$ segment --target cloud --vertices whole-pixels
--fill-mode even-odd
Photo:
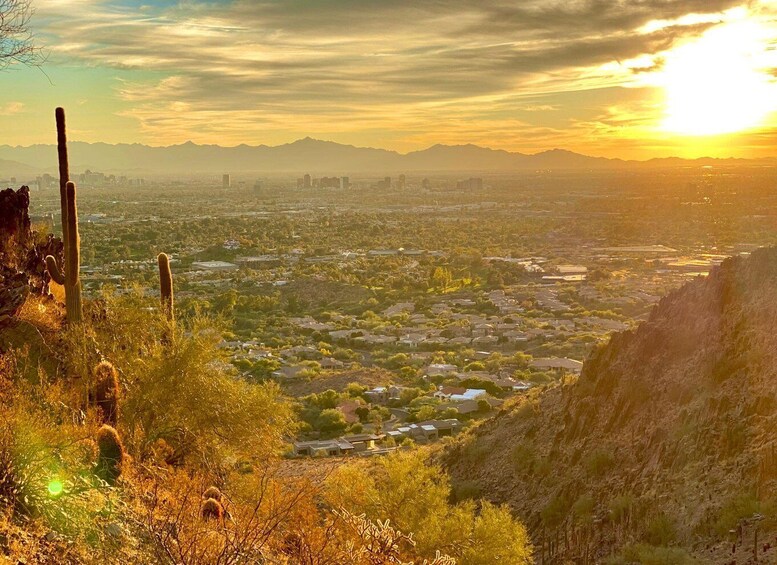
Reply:
[[[25,104],[21,102],[15,101],[13,102],[9,102],[4,105],[0,108],[0,114],[11,115],[18,114],[23,112],[25,108]]]
[[[704,32],[743,0],[427,0],[420,2],[413,0],[238,0],[231,2],[181,2],[166,7],[118,5],[100,0],[44,0],[38,10],[46,30],[58,47],[52,50],[52,62],[64,65],[82,64],[113,69],[127,77],[117,83],[116,95],[123,105],[120,115],[137,120],[146,139],[162,143],[188,140],[229,143],[256,142],[311,133],[324,135],[391,130],[395,142],[411,145],[434,136],[453,141],[483,140],[490,131],[529,137],[567,128],[580,132],[572,116],[548,129],[545,109],[560,106],[549,98],[571,92],[597,91],[603,97],[581,113],[601,112],[614,96],[612,87],[633,86],[634,76],[660,69],[661,55],[681,41]],[[627,62],[648,60],[646,65]]]

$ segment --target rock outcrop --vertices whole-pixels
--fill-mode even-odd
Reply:
[[[615,334],[609,342],[592,353],[576,383],[548,390],[507,410],[480,426],[472,436],[452,447],[442,456],[454,479],[496,502],[508,502],[533,531],[536,545],[559,559],[597,559],[632,542],[681,546],[705,562],[718,562],[732,547],[729,531],[741,532],[753,515],[762,514],[761,540],[777,527],[777,249],[760,249],[748,257],[729,258],[706,278],[696,279],[661,300],[648,319],[635,330]]]
[[[50,254],[62,259],[63,251],[62,241],[50,234],[40,234],[32,230],[29,214],[29,188],[24,186],[17,190],[9,189],[0,191],[0,326],[14,317],[30,292],[44,295],[48,294],[50,278],[45,268],[45,257]]]

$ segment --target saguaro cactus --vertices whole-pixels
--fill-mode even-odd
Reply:
[[[174,307],[173,284],[171,271],[168,256],[164,253],[158,254],[158,260],[160,280],[160,296],[162,309],[170,323],[174,322]]]
[[[63,227],[65,258],[65,265],[64,272],[57,266],[56,259],[50,255],[45,258],[48,271],[52,279],[65,287],[66,311],[68,321],[72,323],[80,322],[82,318],[81,285],[79,273],[80,269],[80,238],[78,230],[78,225],[76,199],[76,188],[74,183],[66,182],[66,212],[63,216]]]
[[[55,115],[57,134],[57,144],[59,171],[60,189],[61,212],[63,235],[63,241],[65,245],[65,260],[67,264],[67,245],[68,237],[67,230],[68,226],[67,217],[67,208],[66,185],[69,180],[69,164],[67,146],[66,127],[64,109],[58,106],[55,111]]]
[[[61,211],[65,262],[64,271],[59,269],[53,256],[46,256],[46,265],[51,278],[57,283],[65,286],[67,318],[69,322],[80,322],[82,318],[81,289],[79,273],[80,267],[80,240],[78,230],[76,199],[76,187],[69,179],[69,167],[64,109],[58,107],[55,112],[57,132],[57,140],[60,180]]]

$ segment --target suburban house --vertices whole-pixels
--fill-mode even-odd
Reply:
[[[456,365],[451,364],[447,364],[433,363],[426,368],[425,373],[428,376],[446,376],[457,372],[458,369]]]
[[[559,372],[569,372],[577,374],[581,372],[583,365],[582,361],[579,361],[567,358],[535,358],[529,364],[534,368],[555,370]]]
[[[383,434],[378,435],[376,434],[359,434],[355,435],[345,436],[339,439],[352,445],[354,452],[359,453],[374,450],[376,447],[375,442],[381,440],[386,436]]]
[[[454,435],[460,431],[463,427],[462,423],[455,419],[448,419],[444,420],[433,420],[421,422],[414,424],[402,425],[386,433],[387,437],[392,437],[398,442],[407,437],[408,437],[419,443],[425,443],[435,441],[441,437]]]
[[[371,402],[377,404],[385,404],[392,400],[397,400],[401,397],[401,392],[408,387],[406,387],[393,385],[388,387],[376,387],[364,393],[364,396]]]
[[[478,411],[480,407],[477,400],[470,400],[461,402],[448,404],[442,404],[438,406],[438,410],[444,410],[449,408],[453,408],[459,414],[464,415],[474,413]]]
[[[272,373],[272,376],[279,379],[285,380],[297,378],[299,373],[308,368],[304,366],[284,366],[277,370]]]
[[[293,443],[293,454],[303,456],[333,456],[346,455],[354,451],[354,446],[350,443],[341,438],[329,440],[319,440],[296,442]]]
[[[442,400],[448,400],[454,402],[474,400],[487,395],[487,391],[483,389],[468,389],[461,387],[440,387],[437,392],[435,392],[433,396]]]

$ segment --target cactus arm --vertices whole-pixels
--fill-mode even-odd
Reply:
[[[65,277],[61,272],[58,266],[54,257],[49,255],[45,258],[47,270],[52,280],[54,280],[57,284],[61,285],[65,285]]]

